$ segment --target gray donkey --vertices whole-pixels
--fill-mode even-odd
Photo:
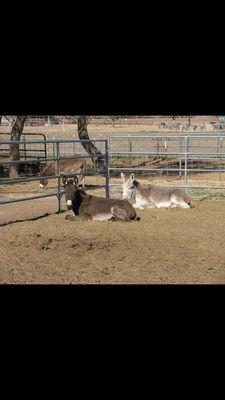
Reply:
[[[123,183],[123,199],[132,200],[133,198],[133,207],[142,209],[146,208],[169,208],[173,207],[186,208],[190,208],[191,202],[189,197],[183,189],[178,188],[157,186],[143,185],[134,179],[134,174],[125,175],[121,172],[121,176]]]

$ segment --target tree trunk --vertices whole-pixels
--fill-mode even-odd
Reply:
[[[82,145],[88,154],[90,155],[93,163],[94,163],[96,159],[97,166],[100,168],[103,167],[104,163],[104,159],[103,155],[100,151],[91,141],[88,134],[87,126],[88,120],[87,116],[79,116],[77,120],[78,126],[78,135]],[[87,140],[90,142],[85,142],[82,140]],[[97,155],[97,159],[93,157],[91,157]]]
[[[12,124],[11,135],[11,142],[16,141],[20,141],[20,139],[23,129],[26,118],[26,116],[17,116],[14,120]],[[10,144],[10,161],[16,161],[20,159],[19,144],[12,144],[14,143]],[[11,163],[10,168],[9,176],[13,179],[18,177],[18,174],[19,164],[12,164]]]

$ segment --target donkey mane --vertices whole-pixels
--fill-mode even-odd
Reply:
[[[151,188],[150,184],[149,186],[148,184],[147,186],[142,184],[136,180],[134,180],[133,183],[133,187],[139,191],[143,196],[147,196],[149,195],[149,191]]]
[[[138,187],[140,184],[138,181],[134,180],[133,182],[133,186],[136,188],[138,188]]]
[[[83,201],[83,196],[82,198],[81,192],[82,191],[76,190],[75,193],[75,195],[72,201],[72,208],[75,215],[79,215],[79,210],[80,206]],[[82,193],[82,194],[86,194],[87,193]]]

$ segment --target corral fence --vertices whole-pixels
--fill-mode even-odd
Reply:
[[[40,163],[36,160],[43,160],[47,159],[47,148],[46,135],[42,133],[23,132],[21,136],[21,140],[24,144],[20,146],[20,159],[26,160],[33,159],[33,163],[21,163],[19,166],[19,173],[30,173],[28,172],[34,173],[39,172],[40,168]],[[7,132],[0,132],[0,159],[10,159],[10,144],[7,144],[7,140],[8,142],[11,134]],[[29,143],[29,140],[32,140],[32,138],[40,138],[40,142]],[[1,173],[4,173],[4,165],[1,165]],[[7,169],[9,167],[5,164]]]
[[[12,179],[0,179],[0,188],[4,185],[9,185],[37,181],[43,178],[48,180],[57,179],[57,186],[55,191],[45,194],[29,197],[22,197],[18,199],[13,199],[0,201],[0,205],[39,199],[56,196],[58,200],[58,212],[62,210],[61,203],[62,194],[61,179],[62,175],[72,176],[72,174],[61,173],[60,161],[65,160],[88,159],[99,160],[99,154],[94,153],[90,156],[83,149],[82,143],[90,143],[90,140],[85,140],[67,139],[63,140],[57,139],[47,140],[45,139],[44,143],[51,149],[44,161],[55,161],[56,169],[56,173],[51,176],[34,176]],[[101,157],[103,159],[102,168],[96,168],[96,163],[93,164],[94,168],[90,171],[86,171],[81,174],[85,176],[92,175],[103,175],[105,178],[105,185],[90,185],[85,189],[105,188],[106,197],[109,197],[109,186],[108,167],[109,163],[108,156],[108,141],[105,139],[97,139],[91,142],[99,148],[100,146],[102,154]],[[36,162],[41,163],[40,159],[38,160],[33,157],[13,161],[11,160],[2,160],[0,157],[0,167],[6,165],[18,164],[18,165],[26,163],[28,164]],[[34,146],[43,143],[43,140],[30,140],[26,141],[13,141],[14,144],[19,144],[19,150],[22,151],[25,146],[31,145],[31,153]],[[73,149],[76,145],[76,155],[72,152],[67,156],[65,158],[65,149],[68,145]],[[8,146],[13,143],[10,141],[1,141],[1,145],[5,146],[6,144]]]
[[[61,172],[60,161],[65,159],[72,160],[83,158],[95,160],[89,169],[85,170],[83,176],[102,176],[104,184],[89,185],[86,189],[104,188],[106,197],[109,197],[113,187],[121,186],[120,175],[121,171],[128,172],[134,172],[137,178],[146,177],[153,180],[166,176],[163,186],[168,186],[168,179],[174,187],[184,188],[187,192],[191,189],[196,188],[225,189],[225,134],[220,133],[204,135],[200,134],[179,135],[158,135],[156,131],[154,135],[136,136],[112,136],[107,139],[91,139],[91,142],[102,152],[103,163],[100,169],[97,162],[99,154],[88,155],[81,144],[90,140],[62,139],[22,140],[13,144],[18,143],[20,152],[20,160],[13,161],[4,156],[0,158],[0,170],[5,164],[9,166],[16,163],[20,165],[53,161],[55,162],[56,170],[55,174],[51,176],[38,176],[33,173],[29,175],[25,171],[25,176],[14,179],[0,178],[0,186],[16,184],[37,181],[43,178],[50,180],[57,179],[55,190],[44,194],[0,201],[0,205],[57,196],[58,202],[58,212],[62,210],[61,203],[62,194],[61,181],[61,176],[66,174]],[[39,145],[44,146],[46,152],[40,155],[36,150]],[[13,142],[4,140],[0,145],[6,148]]]
[[[23,146],[20,146],[20,157],[25,159],[34,158],[47,158],[47,150],[46,135],[42,133],[27,132],[23,132],[21,136],[21,141],[23,141]],[[9,142],[10,144],[5,144],[4,141],[9,141],[9,137],[11,136],[11,133],[7,132],[0,132],[0,157],[6,157],[6,158],[10,157],[10,147],[11,142]],[[28,143],[29,140],[32,140],[32,138],[37,138],[37,140],[40,136],[40,142],[38,142]]]
[[[182,134],[178,136],[172,135],[160,135],[155,134],[150,136],[114,136],[109,138],[109,170],[110,188],[122,185],[118,182],[111,183],[113,178],[119,178],[121,171],[128,172],[135,172],[136,176],[141,177],[154,178],[166,176],[171,181],[175,178],[181,179],[175,187],[179,187],[184,188],[187,192],[193,188],[198,188],[225,189],[225,134],[220,133],[204,135],[199,133],[188,135]],[[167,182],[164,186],[168,186]]]

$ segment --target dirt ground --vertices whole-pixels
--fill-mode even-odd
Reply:
[[[19,222],[0,227],[0,284],[49,284],[71,283],[86,284],[176,284],[181,283],[206,284],[210,283],[225,284],[225,248],[224,244],[225,228],[225,201],[195,201],[195,208],[189,210],[171,209],[165,209],[138,211],[142,221],[129,223],[115,222],[69,221],[65,219],[66,211],[59,215],[54,214],[57,208],[57,202],[55,198],[51,198],[5,206],[1,206],[0,218],[2,223],[9,215],[12,221],[12,209],[18,220],[43,215],[47,212],[52,215],[32,221]],[[6,207],[9,207],[7,215]]]

